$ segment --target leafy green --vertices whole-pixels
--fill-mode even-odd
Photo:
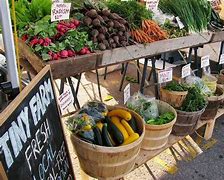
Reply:
[[[209,24],[211,16],[211,10],[212,10],[210,2],[206,0],[160,0],[159,4],[159,8],[165,13],[173,15],[176,17],[178,16],[188,29],[189,31],[196,32],[202,32],[207,29],[207,25]]]
[[[193,87],[188,88],[188,93],[185,100],[184,101],[180,109],[180,110],[188,112],[193,112],[202,110],[206,105],[206,103],[207,103],[204,95],[202,94],[200,89],[196,86],[191,86]]]
[[[179,84],[178,82],[174,81],[173,81],[169,83],[165,86],[164,90],[165,89],[171,91],[179,91],[180,92],[189,90],[188,89],[188,87],[187,86],[183,84]]]
[[[19,1],[15,1],[15,10],[18,29],[22,29],[25,26],[30,23],[34,23],[39,20],[46,16],[51,14],[51,7],[52,1],[50,0],[33,0],[30,2],[27,0],[17,0]],[[12,9],[11,10],[12,12]]]
[[[135,29],[136,28],[140,28],[142,23],[142,20],[148,19],[152,19],[152,12],[146,9],[146,7],[142,5],[135,0],[126,1],[114,0],[109,0],[107,3],[108,8],[112,11],[118,14],[125,19],[126,19],[129,24],[131,28]]]
[[[175,115],[171,112],[167,112],[163,114],[156,118],[152,118],[146,121],[147,124],[155,125],[159,125],[166,124],[172,121],[175,117]]]

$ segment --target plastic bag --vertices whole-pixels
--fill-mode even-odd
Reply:
[[[104,119],[108,112],[108,110],[105,104],[101,103],[102,102],[93,101],[91,102],[89,102],[82,107],[79,113],[80,114],[85,113],[92,117],[93,119],[96,123],[101,120]]]
[[[145,121],[151,118],[155,118],[159,116],[159,111],[156,102],[154,100],[156,99],[153,97],[145,96],[138,92],[139,93],[135,93],[132,97],[130,97],[126,104],[128,108],[133,110],[134,111],[138,113],[143,117]]]
[[[187,84],[191,86],[194,85],[198,87],[201,91],[203,94],[208,96],[208,95],[212,94],[211,90],[208,88],[202,79],[196,76],[191,75],[191,76],[186,77],[185,82]]]
[[[211,71],[209,65],[208,67],[204,68],[203,69],[202,79],[206,86],[210,89],[211,93],[215,93],[218,79],[214,76],[212,74],[211,76]]]

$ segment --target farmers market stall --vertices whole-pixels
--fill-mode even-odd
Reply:
[[[37,168],[36,158],[30,163],[31,156],[27,156],[28,149],[32,147],[34,154],[38,143],[39,153],[44,160],[37,138],[35,146],[33,140],[29,136],[29,126],[27,119],[23,119],[22,114],[31,113],[35,132],[30,132],[32,136],[38,134],[39,130],[44,127],[51,132],[49,136],[50,141],[45,141],[43,145],[49,146],[52,157],[47,158],[54,163],[60,163],[57,170],[68,179],[74,179],[72,164],[69,159],[77,155],[82,171],[91,176],[98,179],[119,179],[140,166],[205,125],[204,139],[209,140],[212,136],[216,120],[224,113],[222,108],[224,101],[223,75],[222,68],[224,61],[224,5],[217,6],[221,9],[216,11],[207,0],[181,0],[162,0],[152,7],[148,1],[139,3],[135,0],[125,1],[110,0],[106,1],[93,1],[89,0],[79,1],[72,0],[64,3],[59,3],[48,0],[34,0],[30,1],[19,0],[10,4],[12,12],[18,16],[13,18],[15,34],[19,33],[18,44],[20,66],[37,77],[24,89],[15,101],[0,115],[5,117],[1,122],[6,128],[1,128],[1,137],[6,131],[11,131],[10,138],[14,137],[19,125],[24,134],[16,134],[19,145],[15,145],[15,140],[10,140],[16,157],[21,152],[16,152],[15,147],[20,145],[27,140],[31,141],[31,146],[26,148],[22,153],[13,168],[17,167],[25,169],[24,173],[11,171],[12,160],[5,150],[1,152],[1,172],[0,177],[11,179],[17,177],[22,180],[24,175],[31,178],[46,176],[52,176],[50,172],[40,165]],[[128,63],[137,60],[139,91],[130,96],[130,86],[124,89],[124,101],[118,98],[119,105],[112,106],[102,103],[100,84],[98,69],[118,64],[123,64],[123,75],[120,87],[121,91],[128,67]],[[82,73],[96,69],[96,80],[98,87],[100,102],[96,100],[87,102],[81,107],[77,97]],[[222,42],[216,65],[221,70],[219,74],[213,75],[211,72],[209,55],[198,58],[198,49],[205,45],[218,42]],[[173,77],[173,69],[165,66],[167,59],[164,54],[182,50],[189,47],[189,53],[183,57],[183,63],[176,65],[181,67],[181,77]],[[148,89],[152,74],[155,88],[153,96],[145,95],[144,90]],[[60,79],[59,97],[57,102],[53,86],[53,80]],[[68,110],[68,106],[73,103],[77,111],[62,116],[61,111]],[[57,152],[67,162],[66,167],[52,154],[55,148]],[[68,97],[69,91],[65,91],[64,87],[67,81],[74,99]],[[156,62],[159,58],[163,63],[163,70],[157,70]],[[151,60],[151,71],[147,79],[148,64]],[[73,86],[72,77],[78,80],[77,87]],[[26,165],[19,167],[18,162],[28,161]],[[143,58],[144,63],[141,67],[138,60]],[[12,123],[13,119],[17,120],[18,126]],[[44,125],[37,127],[40,120]],[[45,152],[50,156],[47,147]],[[15,127],[8,130],[9,125]],[[26,134],[22,122],[26,127]],[[194,51],[194,60],[191,59]],[[198,77],[200,71],[202,78]],[[4,145],[1,141],[0,148]],[[33,169],[40,174],[35,174]],[[40,166],[44,172],[40,172]]]

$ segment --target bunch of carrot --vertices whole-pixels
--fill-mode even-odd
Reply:
[[[158,24],[155,22],[151,20],[143,20],[141,29],[136,29],[131,31],[131,35],[133,39],[139,43],[149,43],[160,40],[167,39],[167,33],[160,28]]]

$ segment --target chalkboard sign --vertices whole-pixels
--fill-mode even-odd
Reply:
[[[49,66],[46,66],[33,80],[18,96],[0,115],[0,157],[1,161],[0,166],[0,179],[19,180],[70,180],[75,179],[70,161],[67,145],[64,139],[63,130],[61,125],[59,112],[58,110],[56,98],[54,93],[50,70]]]

